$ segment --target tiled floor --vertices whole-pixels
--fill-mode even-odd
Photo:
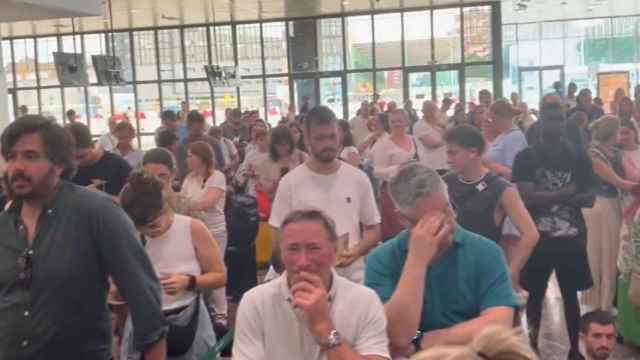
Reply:
[[[564,317],[562,301],[555,277],[552,277],[545,301],[543,312],[543,319],[541,327],[541,332],[539,340],[539,345],[542,360],[566,360],[569,347],[569,342]],[[636,348],[624,345],[617,345],[614,354],[610,360],[640,360],[640,351]],[[523,315],[523,324],[526,324],[526,319]]]

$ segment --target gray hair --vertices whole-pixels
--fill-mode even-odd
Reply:
[[[412,162],[401,166],[396,175],[390,182],[390,195],[399,210],[404,211],[415,208],[419,199],[420,199],[442,190],[448,198],[445,184],[438,173],[435,170],[417,162]]]
[[[304,221],[314,221],[320,223],[324,227],[328,234],[329,239],[332,244],[336,244],[338,239],[335,223],[330,217],[320,210],[310,209],[305,210],[297,210],[290,213],[286,216],[281,225],[281,229],[283,229],[288,225],[299,222]]]

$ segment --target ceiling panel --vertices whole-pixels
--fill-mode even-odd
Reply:
[[[112,0],[114,30],[119,29],[196,24],[218,22],[265,20],[280,18],[293,18],[366,11],[435,6],[478,2],[487,0]],[[68,19],[31,22],[26,21],[3,24],[0,28],[2,36],[29,36],[37,34],[71,33],[70,23]],[[97,31],[109,29],[109,17],[107,15],[100,17],[88,17],[76,21],[78,31]],[[103,13],[108,14],[107,5]]]
[[[640,14],[640,0],[502,0],[502,9],[503,23],[516,23],[573,19],[613,16],[623,16]]]

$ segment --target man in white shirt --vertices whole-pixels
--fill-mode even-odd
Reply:
[[[448,167],[446,156],[446,152],[445,143],[443,139],[445,128],[445,124],[441,123],[439,116],[439,110],[435,102],[428,100],[423,102],[422,108],[423,118],[419,120],[414,124],[412,132],[418,145],[418,156],[420,161],[425,165],[437,170],[441,174],[445,172]]]
[[[351,130],[353,137],[355,145],[358,146],[364,142],[370,134],[367,124],[369,119],[369,104],[366,100],[361,102],[361,106],[356,116],[350,120]]]
[[[101,136],[97,142],[96,147],[106,151],[112,151],[116,147],[118,143],[118,139],[115,135],[115,130],[117,122],[113,117],[109,117],[108,122],[109,131]]]
[[[287,215],[282,222],[282,238],[280,245],[284,265],[286,272],[277,279],[254,288],[245,294],[238,308],[232,358],[239,360],[294,359],[315,360],[344,359],[379,360],[390,359],[383,305],[373,291],[359,284],[354,283],[336,274],[331,268],[335,262],[338,238],[333,221],[320,210],[298,210]]]
[[[337,159],[340,140],[338,134],[336,115],[327,107],[320,106],[312,109],[305,117],[305,138],[307,142],[310,156],[308,160],[288,173],[280,182],[273,204],[269,223],[274,229],[277,238],[284,219],[291,211],[302,209],[318,209],[327,213],[335,223],[340,239],[338,246],[338,273],[353,281],[362,283],[364,279],[364,264],[363,257],[378,244],[381,238],[380,225],[381,220],[370,181],[364,172]],[[275,269],[278,270],[278,254],[273,259]]]

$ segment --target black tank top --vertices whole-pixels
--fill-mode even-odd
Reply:
[[[448,184],[448,191],[451,201],[457,213],[457,221],[463,228],[497,242],[501,238],[502,232],[502,223],[496,225],[494,214],[503,193],[511,185],[508,181],[493,173],[489,172],[479,181],[469,184],[460,181],[457,174],[450,173],[444,177],[444,181]]]

